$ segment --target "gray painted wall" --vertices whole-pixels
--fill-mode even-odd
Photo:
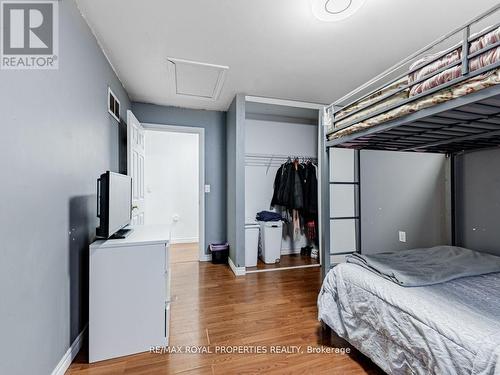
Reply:
[[[60,1],[60,69],[55,71],[0,71],[0,113],[2,125],[0,168],[2,172],[0,222],[0,333],[0,373],[12,375],[23,374],[50,374],[88,321],[88,244],[93,240],[97,223],[95,210],[96,178],[107,169],[115,171],[119,170],[119,125],[107,112],[107,88],[109,84],[121,101],[122,117],[129,106],[128,98],[73,1]]]
[[[147,123],[205,128],[205,183],[211,185],[211,192],[206,195],[205,206],[205,249],[212,243],[226,240],[226,116],[225,112],[200,110],[141,103],[134,102],[131,109],[140,122]]]
[[[361,151],[361,179],[362,253],[372,253],[432,246],[449,243],[449,224],[447,196],[447,163],[444,156],[436,154],[426,154],[395,152],[371,151]],[[399,230],[407,231],[407,243],[399,243],[398,234]]]
[[[230,246],[230,257],[237,267],[244,267],[245,263],[245,252],[244,248],[245,236],[245,161],[245,96],[239,93],[234,99],[229,108],[227,114],[227,131],[226,135],[227,151],[227,216],[229,219],[227,222],[227,235]]]
[[[457,243],[462,246],[476,250],[500,255],[500,149],[495,149],[467,153],[457,158],[457,198],[456,202],[457,216]]]

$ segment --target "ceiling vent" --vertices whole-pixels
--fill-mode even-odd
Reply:
[[[219,96],[225,80],[226,73],[229,67],[192,61],[173,58],[168,58],[169,72],[176,95],[215,101]]]

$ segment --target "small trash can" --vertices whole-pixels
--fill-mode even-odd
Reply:
[[[259,224],[248,219],[245,225],[245,267],[253,267],[257,266],[258,251],[259,243],[259,236],[260,228]]]
[[[215,264],[227,264],[228,262],[229,250],[229,245],[226,241],[225,243],[218,243],[210,244],[209,247],[210,250],[212,255],[212,263]]]

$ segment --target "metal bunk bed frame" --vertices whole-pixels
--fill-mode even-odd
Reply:
[[[330,199],[329,188],[332,183],[329,175],[330,149],[334,147],[356,149],[356,156],[358,185],[357,202],[359,222],[356,228],[357,251],[361,251],[361,221],[360,198],[361,183],[359,173],[360,150],[412,151],[417,152],[443,153],[449,156],[451,176],[450,192],[451,198],[451,232],[452,244],[456,244],[455,225],[455,154],[469,150],[482,149],[500,146],[500,85],[489,87],[382,123],[331,140],[327,139],[325,114],[330,112],[335,132],[397,108],[456,85],[476,76],[492,71],[500,67],[500,61],[474,71],[469,71],[469,61],[475,57],[500,46],[500,41],[473,53],[469,53],[470,42],[499,27],[500,21],[479,33],[471,36],[471,26],[490,16],[499,14],[500,2],[492,8],[413,54],[363,85],[326,107],[320,119],[322,145],[321,164],[322,207],[330,207]],[[397,94],[452,67],[461,65],[461,76],[431,89],[347,123],[340,127],[335,128],[335,121],[344,120]],[[461,60],[448,65],[418,80],[400,87],[396,90],[381,96],[376,100],[343,116],[334,119],[335,113],[360,101],[416,71],[440,59],[449,53],[460,48],[463,52]],[[463,36],[461,44],[455,45],[437,54],[431,59],[409,71],[407,65],[460,32]],[[322,268],[324,277],[330,268],[330,230],[323,224],[322,246],[324,250]],[[396,73],[402,69],[407,71],[359,97],[355,97],[375,84]],[[322,223],[331,223],[329,210],[323,209],[321,215]]]

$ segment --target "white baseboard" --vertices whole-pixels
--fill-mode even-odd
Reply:
[[[266,272],[284,271],[289,270],[294,270],[302,268],[310,268],[319,267],[322,265],[318,264],[310,264],[308,265],[293,266],[287,267],[283,267],[264,269],[259,269],[247,271],[245,272],[248,274]]]
[[[299,249],[282,249],[281,251],[281,255],[300,254],[301,250]]]
[[[50,375],[64,375],[65,373],[80,350],[82,346],[84,338],[87,332],[88,326],[87,324],[71,345]]]
[[[205,262],[209,262],[213,259],[212,258],[211,254],[205,254],[201,257],[200,257],[199,261]]]
[[[194,237],[190,238],[172,238],[171,240],[171,244],[178,244],[193,243],[197,243],[199,242],[199,238],[197,237]]]
[[[235,276],[242,276],[246,274],[246,268],[244,267],[236,267],[231,258],[228,258],[228,262],[231,269]]]

